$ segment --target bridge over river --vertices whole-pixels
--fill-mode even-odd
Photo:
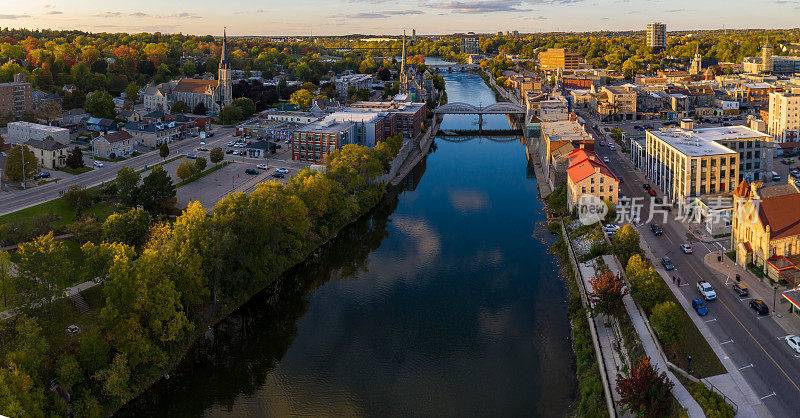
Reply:
[[[512,125],[518,125],[523,122],[526,114],[526,109],[513,103],[505,102],[494,103],[485,107],[481,105],[476,106],[468,103],[458,102],[453,102],[438,107],[434,112],[438,116],[449,114],[454,114],[467,115],[474,114],[479,116],[479,130],[482,130],[483,124],[483,115],[508,115]]]

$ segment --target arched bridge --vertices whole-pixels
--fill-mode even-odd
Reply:
[[[526,110],[520,106],[506,102],[498,102],[485,107],[481,106],[475,106],[467,103],[457,102],[452,102],[439,107],[433,112],[436,114],[468,114],[485,115],[489,114],[524,115],[526,114]]]

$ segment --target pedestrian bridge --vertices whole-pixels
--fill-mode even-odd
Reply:
[[[520,136],[507,137],[501,138],[497,138],[489,136],[480,136],[470,135],[468,136],[458,136],[454,137],[442,136],[437,136],[437,139],[447,142],[460,143],[471,141],[477,139],[481,141],[486,140],[493,141],[491,142],[506,143],[513,142],[522,140]]]
[[[452,102],[439,107],[433,112],[436,114],[474,114],[481,115],[494,114],[517,115],[525,115],[527,110],[520,106],[507,102],[498,102],[485,107],[481,106],[475,106],[471,104],[459,102]]]

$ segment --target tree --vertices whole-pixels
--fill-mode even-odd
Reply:
[[[134,103],[138,102],[139,98],[139,86],[135,82],[131,81],[127,86],[124,91],[125,95],[127,101]]]
[[[181,161],[177,169],[176,173],[178,177],[182,180],[186,180],[192,176],[193,172],[192,165],[186,161]]]
[[[680,340],[683,326],[683,318],[681,308],[671,301],[656,304],[650,317],[650,321],[663,344],[669,346]]]
[[[195,106],[192,112],[193,114],[200,115],[205,115],[208,111],[206,107],[203,103],[204,102],[198,102]]]
[[[669,290],[659,274],[651,267],[647,265],[639,254],[632,256],[626,268],[626,273],[631,284],[631,290],[634,297],[648,314],[656,305],[667,300]]]
[[[669,379],[665,372],[658,373],[658,370],[651,365],[649,357],[645,357],[635,362],[627,376],[618,373],[616,391],[621,396],[620,403],[626,411],[630,411],[639,416],[645,416],[649,417],[665,415],[669,407],[671,390],[674,385]]]
[[[78,359],[81,367],[89,373],[93,373],[106,367],[109,361],[108,358],[109,347],[104,337],[98,329],[94,328],[83,334],[80,339],[78,349]]]
[[[89,241],[96,241],[100,239],[102,234],[102,228],[95,216],[81,216],[80,218],[75,220],[73,223],[69,224],[64,227],[67,232],[73,234],[75,239],[80,243],[85,243]]]
[[[196,73],[196,68],[195,64],[191,61],[187,60],[184,64],[181,70],[184,76],[189,77],[193,77]]]
[[[174,209],[176,192],[175,187],[170,176],[160,166],[156,166],[147,177],[143,178],[143,183],[139,191],[139,199],[144,209],[151,213],[165,213],[170,212]]]
[[[116,182],[119,198],[122,203],[127,206],[132,206],[136,204],[138,191],[138,187],[140,180],[140,174],[135,170],[130,167],[124,166],[118,171],[115,182]]]
[[[146,243],[149,234],[150,218],[146,211],[134,208],[126,212],[118,212],[114,213],[107,218],[103,224],[102,228],[103,234],[103,240],[107,242],[119,242],[136,248],[140,248]]]
[[[299,89],[292,94],[289,101],[302,109],[307,110],[311,106],[311,102],[313,99],[313,95],[308,90],[304,89]]]
[[[121,405],[128,401],[134,395],[130,383],[130,376],[131,372],[128,363],[127,354],[121,353],[116,355],[110,367],[97,373],[97,380],[101,383],[104,393],[112,399],[116,405]]]
[[[20,314],[16,319],[15,329],[16,337],[13,343],[10,345],[6,360],[10,363],[16,364],[26,373],[32,376],[40,376],[44,362],[47,356],[48,348],[48,343],[36,319],[29,317],[24,314]]]
[[[170,152],[168,145],[165,141],[159,147],[159,154],[164,160],[169,156]]]
[[[38,160],[32,151],[25,145],[16,145],[7,153],[5,175],[10,179],[14,181],[19,181],[31,179],[38,171]]]
[[[317,234],[323,237],[327,237],[348,221],[356,209],[352,201],[348,199],[342,185],[321,173],[305,168],[290,180],[289,187],[304,203],[308,209],[312,227]]]
[[[223,160],[224,159],[224,155],[223,151],[220,147],[216,147],[212,149],[211,150],[209,154],[210,160],[211,164],[217,164]]]
[[[90,192],[79,184],[71,187],[62,197],[62,200],[75,210],[76,214],[79,214],[92,205],[92,198]]]
[[[19,244],[17,252],[18,259],[17,264],[20,275],[24,277],[29,296],[33,299],[37,299],[55,294],[61,289],[73,284],[73,264],[69,255],[69,249],[63,241],[55,240],[52,230],[47,234],[36,238],[32,241]]]
[[[62,109],[61,105],[58,101],[54,100],[48,100],[40,105],[37,113],[39,118],[49,122],[58,119],[62,116]]]
[[[20,366],[14,363],[10,363],[7,367],[0,368],[0,409],[6,415],[14,417],[19,416],[46,416],[43,408],[46,404],[45,397],[40,387],[36,384],[34,379],[24,371],[20,370]]]
[[[81,149],[77,145],[72,151],[66,158],[65,163],[68,167],[74,170],[85,166],[85,165]]]
[[[206,168],[207,164],[207,160],[203,157],[198,157],[195,162],[194,167],[194,171],[197,173],[201,173]]]
[[[626,224],[616,233],[612,237],[612,249],[614,253],[623,263],[634,255],[640,253],[639,234],[630,224]]]
[[[627,292],[622,279],[608,270],[604,270],[599,274],[589,280],[592,290],[588,295],[593,307],[592,315],[601,314],[616,317],[624,310],[623,297]]]
[[[7,307],[7,297],[16,293],[16,284],[17,278],[12,269],[13,267],[9,253],[4,251],[0,250],[0,295],[2,295],[3,307]]]
[[[254,102],[249,98],[241,97],[233,100],[233,105],[239,107],[241,110],[241,114],[243,119],[249,118],[256,110]]]
[[[81,368],[76,358],[72,355],[66,355],[59,358],[56,363],[56,376],[57,374],[59,384],[68,391],[71,391],[77,384],[82,382],[84,378],[83,370]]]
[[[94,117],[101,118],[107,118],[112,119],[116,116],[115,107],[112,96],[106,91],[100,91],[96,90],[91,96],[86,99],[86,103],[85,105],[86,111]]]
[[[185,102],[179,100],[173,103],[170,109],[170,112],[174,114],[184,113],[188,113],[189,109]]]
[[[224,107],[220,112],[219,116],[222,124],[228,125],[236,123],[242,120],[242,116],[241,109],[237,106],[230,105]]]

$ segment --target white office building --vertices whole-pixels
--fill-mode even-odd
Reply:
[[[69,144],[70,140],[69,130],[64,128],[38,124],[22,121],[8,123],[8,139],[17,142],[25,142],[32,139],[41,141],[49,136],[55,141],[61,144]]]

